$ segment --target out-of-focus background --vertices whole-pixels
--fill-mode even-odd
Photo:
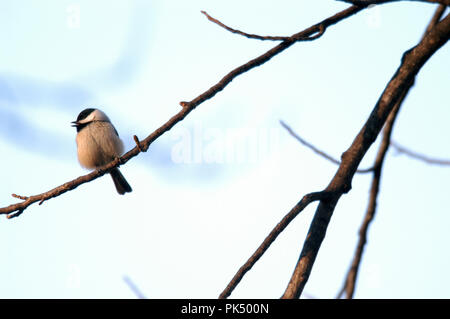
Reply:
[[[200,106],[173,129],[153,143],[147,153],[141,154],[120,169],[134,189],[130,195],[118,196],[108,175],[42,204],[29,207],[18,219],[0,218],[0,298],[133,298],[137,296],[126,282],[131,280],[147,298],[216,298],[236,272],[281,218],[307,193],[324,189],[337,168],[298,143],[278,124],[281,119],[310,142],[338,158],[351,143],[398,66],[403,52],[418,42],[436,7],[426,3],[400,2],[374,7],[333,26],[317,41],[296,44],[267,63],[235,79],[225,90]],[[0,207],[17,201],[10,194],[31,195],[41,193],[88,172],[80,167],[76,157],[75,130],[69,125],[85,107],[98,107],[109,115],[129,151],[134,145],[132,135],[144,138],[180,110],[179,101],[188,101],[208,89],[232,69],[265,52],[277,43],[252,40],[227,32],[203,17],[201,9],[233,27],[262,35],[291,35],[349,6],[337,1],[219,1],[215,0],[171,1],[11,1],[0,1]],[[427,165],[391,151],[386,160],[376,219],[371,228],[356,287],[356,298],[450,298],[450,258],[448,250],[450,218],[448,203],[450,168]],[[392,138],[399,143],[433,157],[450,158],[449,101],[450,48],[448,44],[434,55],[421,71],[400,113]],[[339,292],[356,245],[358,232],[367,204],[370,174],[354,177],[353,190],[339,201],[304,295],[331,299]],[[295,219],[242,281],[231,297],[245,298],[278,298],[283,292],[295,266],[316,205],[312,205]],[[360,166],[371,166],[378,141]]]

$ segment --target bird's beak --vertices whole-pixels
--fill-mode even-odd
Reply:
[[[71,124],[72,127],[76,127],[80,124],[76,121],[72,121],[71,123],[72,125]]]

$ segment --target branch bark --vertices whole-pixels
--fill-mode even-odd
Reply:
[[[375,160],[372,181],[371,185],[368,205],[364,219],[359,232],[359,238],[356,250],[349,270],[346,276],[345,282],[337,297],[340,298],[345,292],[347,300],[353,298],[356,284],[357,277],[366,243],[367,243],[367,236],[369,227],[375,217],[377,205],[377,200],[379,192],[381,180],[382,169],[388,149],[394,145],[391,139],[393,126],[398,114],[399,110],[405,99],[409,90],[414,84],[414,79],[407,87],[388,118],[383,131],[383,137]],[[437,23],[441,19],[442,15],[446,8],[442,5],[437,8],[422,37],[423,38]]]
[[[104,167],[65,183],[49,191],[37,195],[29,196],[17,196],[15,197],[27,198],[21,202],[10,205],[6,207],[0,208],[0,214],[6,214],[9,219],[20,215],[31,205],[37,202],[41,204],[45,201],[63,194],[74,189],[83,184],[94,180],[104,175],[109,172],[114,168],[124,164],[142,152],[146,152],[151,144],[162,135],[170,130],[175,125],[181,121],[192,111],[199,105],[211,98],[224,89],[233,79],[246,72],[265,63],[294,44],[299,41],[303,41],[317,33],[323,32],[328,27],[364,9],[364,7],[352,6],[304,30],[293,35],[282,42],[265,53],[236,68],[223,77],[220,81],[198,96],[189,102],[179,102],[183,109],[176,114],[160,127],[136,145],[136,146],[121,157],[104,166]]]
[[[282,298],[298,298],[302,291],[308,279],[336,205],[342,195],[350,191],[352,179],[361,160],[375,140],[393,109],[426,61],[441,47],[447,42],[450,36],[450,14],[443,18],[416,46],[404,53],[399,67],[389,82],[379,99],[365,124],[349,148],[342,155],[342,161],[335,175],[325,190],[333,194],[330,199],[320,201],[312,222],[297,264]]]
[[[223,28],[232,33],[238,34],[251,39],[263,40],[278,41],[284,41],[289,40],[290,36],[262,36],[260,35],[247,33],[230,27],[224,24],[220,21],[216,19],[211,16],[205,11],[201,11],[201,13],[205,15],[207,19]],[[309,41],[314,40],[322,36],[326,29],[322,28],[321,28],[317,34],[313,36],[307,36],[302,39],[296,40],[299,41]]]
[[[316,201],[322,198],[326,198],[330,196],[329,191],[324,191],[305,195],[299,203],[291,209],[291,210],[270,233],[254,253],[238,271],[224,290],[219,296],[220,300],[228,297],[239,283],[243,277],[253,266],[265,252],[276,238],[299,213],[308,205],[313,201]],[[319,23],[308,28],[303,31],[296,34],[296,38],[301,39],[318,32],[323,32],[329,26],[349,17],[350,16],[358,12],[363,8],[359,8],[360,10],[356,10],[357,6],[352,6],[326,19]]]
[[[339,299],[344,291],[348,299],[353,298],[357,276],[362,256],[367,240],[368,229],[372,220],[374,219],[376,211],[377,201],[381,180],[382,167],[390,144],[390,140],[394,123],[403,100],[407,92],[406,90],[404,95],[394,108],[388,118],[385,126],[382,140],[375,160],[372,180],[371,184],[369,202],[365,217],[359,232],[359,239],[356,251],[353,258],[351,265],[346,277],[345,284],[338,296]]]
[[[243,277],[253,266],[266,251],[279,235],[299,213],[300,213],[312,202],[329,197],[331,194],[327,192],[323,191],[308,194],[304,196],[276,226],[264,240],[262,243],[246,262],[238,271],[224,290],[220,295],[218,299],[223,299],[227,298],[239,283]]]

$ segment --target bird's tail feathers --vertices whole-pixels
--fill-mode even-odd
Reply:
[[[117,191],[120,195],[122,195],[128,192],[131,192],[132,190],[131,186],[128,183],[118,168],[115,168],[109,172],[111,176]]]

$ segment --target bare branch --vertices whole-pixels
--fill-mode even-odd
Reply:
[[[280,119],[280,123],[289,133],[292,136],[304,145],[320,156],[324,158],[337,165],[341,165],[341,162],[330,155],[320,150],[313,145],[308,142],[301,137],[290,127],[282,121]],[[374,168],[372,166],[371,168],[363,169],[359,169],[355,172],[360,173],[365,173],[372,172]]]
[[[286,41],[290,39],[292,37],[286,36],[262,36],[254,34],[250,34],[236,29],[234,29],[224,24],[218,20],[209,15],[206,11],[201,11],[201,13],[205,15],[210,21],[231,32],[237,34],[238,34],[251,39],[265,40],[278,41]],[[309,41],[314,40],[322,36],[325,31],[325,27],[321,26],[317,34],[313,36],[306,36],[302,38],[299,38],[295,41]]]
[[[399,153],[406,155],[411,158],[421,161],[422,161],[428,164],[444,166],[449,166],[450,164],[450,159],[441,159],[433,158],[428,156],[411,150],[405,147],[400,145],[394,141],[391,141],[391,146]]]
[[[340,298],[345,291],[347,299],[353,298],[358,273],[362,257],[367,240],[367,235],[369,227],[374,218],[376,213],[377,201],[381,180],[382,167],[389,147],[394,145],[391,138],[394,123],[397,116],[398,112],[410,89],[414,85],[414,81],[411,81],[410,85],[406,88],[404,93],[399,100],[388,118],[383,131],[383,137],[374,164],[375,169],[373,174],[367,210],[359,232],[359,239],[355,253],[349,270],[346,276],[345,282],[337,297]],[[434,15],[427,27],[422,38],[435,26],[440,19],[445,9],[443,11],[443,6],[439,6],[436,10]]]
[[[330,193],[323,191],[308,194],[303,197],[291,210],[288,214],[283,217],[283,218],[269,234],[257,249],[247,261],[239,270],[232,279],[225,289],[220,295],[219,298],[222,299],[227,298],[239,283],[243,277],[253,266],[260,258],[266,251],[275,240],[282,231],[288,226],[290,222],[312,202],[316,201],[330,197]]]
[[[23,196],[15,194],[13,194],[10,196],[23,200],[27,200],[28,198],[27,196]]]
[[[426,29],[423,35],[423,37],[440,21],[446,9],[446,6],[444,5],[439,5],[435,12]]]
[[[144,152],[144,151],[141,147],[141,145],[139,139],[135,134],[133,137],[133,138],[136,144],[136,145],[140,152]]]
[[[355,5],[361,6],[376,5],[392,2],[400,1],[402,0],[336,0],[339,1],[349,3]],[[408,0],[410,1],[425,2],[433,4],[439,4],[447,6],[450,6],[450,0]]]
[[[434,53],[448,41],[450,34],[450,15],[442,19],[416,46],[404,53],[399,67],[389,82],[379,99],[365,124],[347,151],[343,153],[341,163],[335,175],[325,190],[335,194],[329,199],[320,201],[315,214],[294,272],[282,298],[298,298],[302,291],[308,279],[336,205],[342,195],[350,191],[352,179],[362,159],[379,134],[389,115],[397,104],[402,95],[406,94],[408,88],[421,68]]]
[[[310,202],[318,200],[322,197],[325,198],[330,196],[330,192],[320,192],[316,193],[312,193],[305,195],[299,203],[295,206],[291,210],[270,233],[259,247],[243,266],[241,266],[239,270],[232,279],[225,289],[220,295],[219,298],[227,298],[239,283],[243,277],[253,266],[265,252],[276,238],[287,226]],[[315,33],[317,29],[319,30],[324,29],[330,25],[334,24],[360,11],[361,10],[355,10],[357,6],[352,6],[315,25],[304,30],[291,37],[292,38],[297,37],[301,38]],[[284,43],[292,41],[290,39],[289,41],[283,42],[278,46],[273,49],[277,48]]]
[[[124,281],[130,289],[136,296],[139,299],[146,299],[146,297],[140,290],[134,282],[128,276],[124,275],[123,278]]]
[[[368,229],[372,220],[373,220],[376,212],[377,201],[381,180],[382,167],[389,147],[394,123],[401,105],[408,90],[406,90],[404,95],[394,108],[388,118],[385,126],[383,136],[375,161],[372,181],[371,186],[368,206],[365,217],[359,232],[359,239],[356,251],[350,268],[347,274],[344,286],[338,296],[339,299],[344,291],[345,291],[347,298],[352,298],[354,293],[357,276],[365,245],[367,241],[367,237]]]
[[[295,34],[263,54],[236,68],[223,77],[219,82],[189,102],[180,102],[182,109],[164,124],[139,143],[140,147],[136,146],[121,157],[106,165],[102,168],[63,184],[49,191],[36,195],[27,197],[24,201],[1,208],[0,209],[0,214],[5,214],[11,217],[18,217],[24,210],[37,201],[42,202],[51,198],[56,197],[81,185],[96,179],[108,173],[114,168],[126,163],[132,158],[144,151],[145,152],[154,141],[162,135],[167,132],[175,125],[182,120],[199,105],[215,96],[219,92],[223,90],[233,79],[246,72],[265,63],[275,56],[284,51],[298,41],[319,32],[336,23],[355,14],[364,8],[356,6],[352,6],[302,31]]]
[[[220,295],[219,298],[227,298],[239,283],[243,277],[259,259],[265,252],[278,235],[298,214],[300,212],[310,203],[308,198],[311,194],[304,197],[283,219],[274,229],[244,265],[240,267],[239,271],[235,275],[226,288]],[[339,197],[343,192],[336,187],[337,191],[327,191],[316,193],[311,193],[318,196],[322,193],[327,195],[324,198],[314,199],[323,202],[329,201],[332,197]],[[370,127],[375,125],[375,123],[369,123],[364,127]],[[312,145],[306,142],[310,148]],[[370,145],[367,145],[367,150]],[[383,125],[381,124],[380,130]],[[371,112],[375,114],[375,111]],[[364,135],[361,132],[360,135]],[[348,167],[350,165],[344,165]],[[374,140],[376,138],[375,134]],[[303,139],[302,142],[305,142]]]

